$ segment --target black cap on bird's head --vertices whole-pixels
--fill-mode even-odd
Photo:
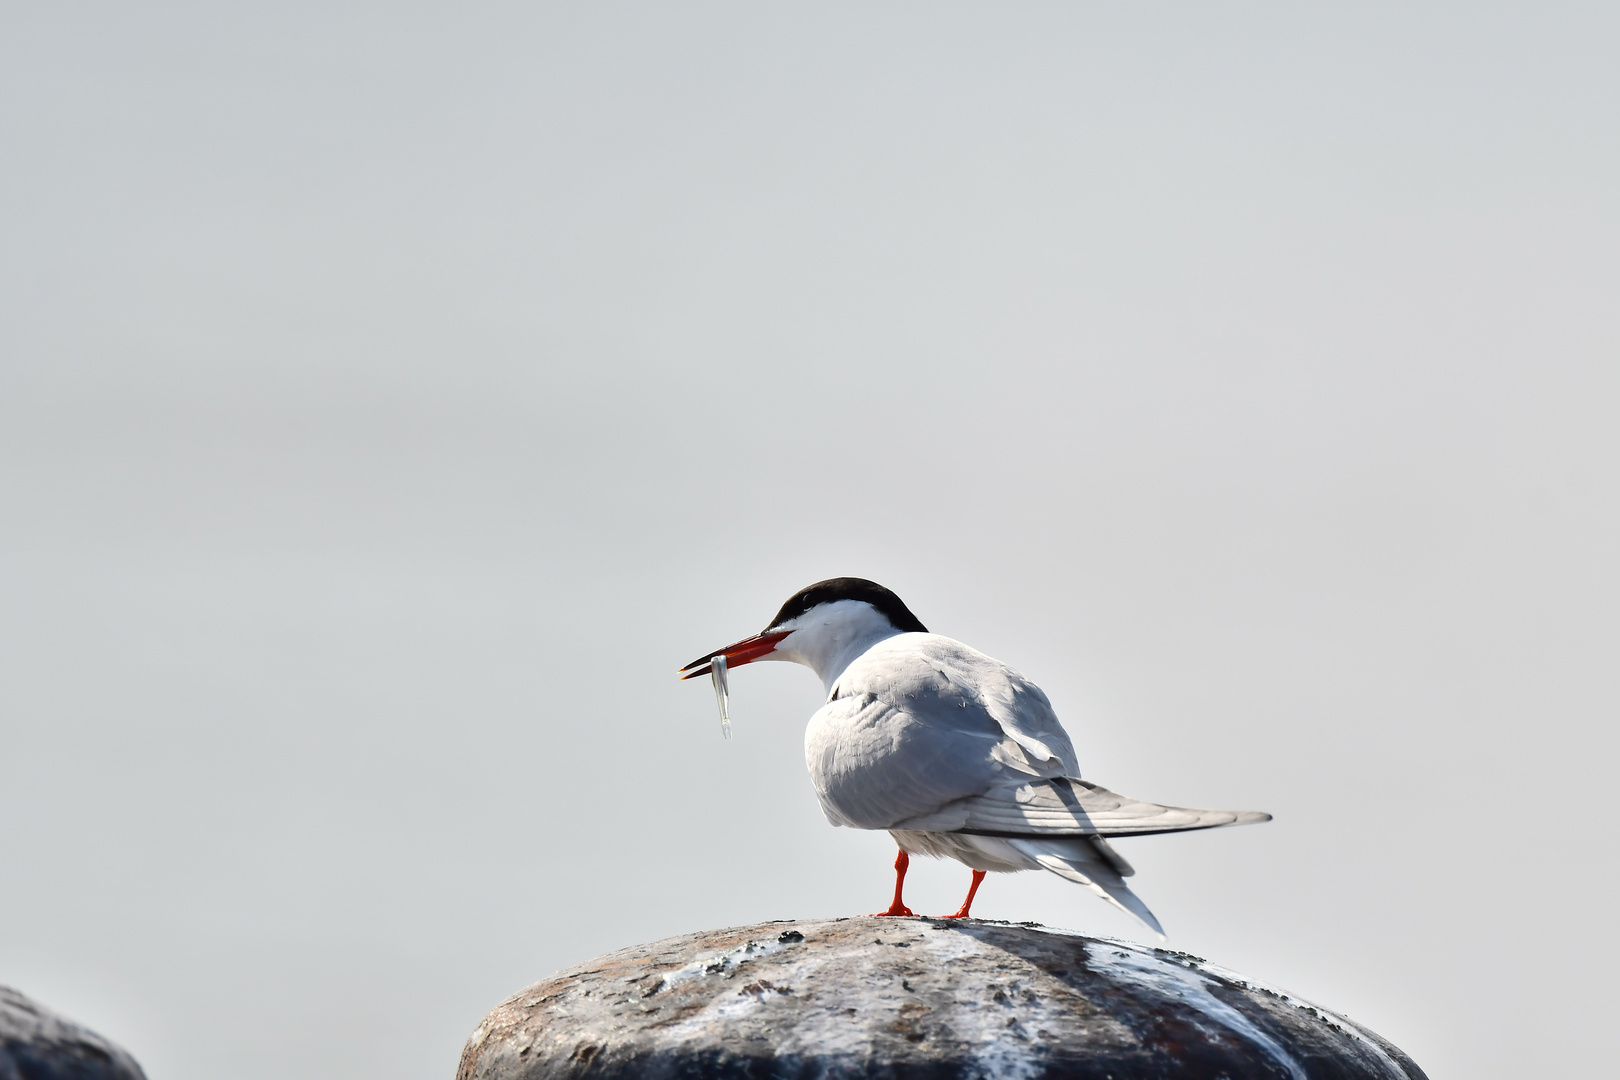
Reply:
[[[766,629],[770,630],[791,622],[818,606],[844,600],[865,601],[887,618],[897,631],[927,633],[926,628],[895,593],[879,584],[863,578],[839,577],[818,582],[802,589],[789,598]]]
[[[840,577],[820,581],[800,590],[787,600],[777,614],[761,633],[705,655],[682,668],[680,678],[685,679],[708,674],[710,662],[717,656],[725,655],[727,667],[734,667],[765,657],[775,650],[778,644],[792,633],[804,616],[820,607],[845,601],[865,603],[899,633],[926,633],[927,629],[894,592],[866,578]]]

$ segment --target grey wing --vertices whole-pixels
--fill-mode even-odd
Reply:
[[[1077,778],[1057,777],[995,786],[900,823],[897,828],[939,831],[962,831],[1004,836],[1061,835],[1127,836],[1195,830],[1268,821],[1272,815],[1260,812],[1193,809],[1152,803],[1130,798]]]
[[[1022,752],[1023,762],[1009,762],[1016,769],[1042,775],[1080,776],[1078,760],[1071,741],[1044,692],[1021,674],[981,654],[973,653],[967,661],[971,668],[980,701],[1005,734]]]
[[[1043,692],[1012,669],[960,643],[935,635],[905,634],[877,645],[840,676],[829,701],[813,716],[806,733],[807,765],[827,819],[834,824],[867,829],[974,832],[1004,836],[1119,836],[1198,829],[1267,820],[1269,814],[1199,810],[1135,801],[1079,779],[1073,747]]]

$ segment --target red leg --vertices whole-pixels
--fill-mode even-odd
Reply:
[[[876,916],[913,916],[913,912],[903,904],[902,895],[904,879],[909,865],[909,855],[901,848],[894,865],[896,876],[896,882],[893,902],[887,911],[872,914]]]
[[[961,907],[956,913],[942,917],[949,919],[961,919],[969,917],[971,905],[978,889],[987,873],[982,870],[973,870],[971,884],[966,897]]]

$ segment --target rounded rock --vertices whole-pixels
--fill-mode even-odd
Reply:
[[[146,1080],[140,1067],[128,1053],[105,1038],[51,1012],[19,992],[0,985],[0,1080]]]
[[[462,1054],[457,1080],[629,1080],[732,1079],[1035,1080],[1065,1078],[1187,1080],[1425,1080],[1422,1071],[1396,1047],[1345,1018],[1182,953],[1044,928],[969,920],[854,918],[774,923],[687,935],[611,953],[570,968],[509,998],[483,1019]]]

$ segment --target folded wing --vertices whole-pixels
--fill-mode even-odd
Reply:
[[[1135,800],[1082,780],[1071,742],[1041,689],[1005,665],[958,642],[934,634],[903,634],[874,646],[839,677],[806,731],[807,764],[825,813],[832,824],[859,828],[978,833],[997,836],[1126,836],[1202,829],[1269,820],[1264,813],[1191,809]]]
[[[1078,778],[1060,777],[1015,784],[997,784],[982,793],[951,801],[933,812],[903,820],[893,828],[928,831],[957,831],[1006,836],[1125,836],[1186,831],[1269,821],[1270,814],[1246,811],[1206,810],[1165,805],[1132,799]]]

